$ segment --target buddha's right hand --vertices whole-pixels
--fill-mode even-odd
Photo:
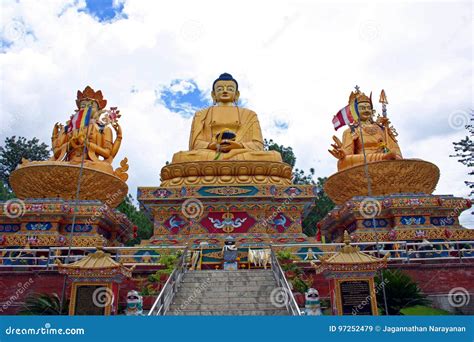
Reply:
[[[215,150],[217,150],[217,144],[218,146],[217,142],[212,142],[208,145],[208,149]]]

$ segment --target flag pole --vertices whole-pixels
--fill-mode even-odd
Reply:
[[[84,167],[85,155],[87,151],[87,145],[89,137],[89,130],[91,122],[87,125],[86,136],[84,141],[84,145],[82,153],[79,173],[75,197],[74,208],[71,227],[71,230],[69,234],[69,241],[68,252],[65,260],[65,264],[69,263],[70,258],[72,249],[72,243],[73,237],[76,221],[81,184],[82,176]],[[64,277],[63,282],[60,305],[60,315],[64,304],[65,297],[65,293],[67,280],[67,276],[65,273]]]
[[[356,103],[355,108],[358,119],[359,129],[361,140],[363,154],[364,160],[364,170],[367,181],[368,198],[372,198],[372,194],[371,179],[370,177],[365,148],[363,133],[362,126],[358,109]],[[383,273],[380,269],[380,276],[381,282],[384,301],[385,313],[387,315],[389,315],[388,310],[388,305],[386,295],[384,279]],[[372,218],[372,224],[374,231],[374,236],[376,244],[377,253],[380,254],[380,248],[376,224],[375,215]],[[359,88],[356,84],[355,88],[357,93],[359,93]],[[372,102],[371,103],[371,107],[373,107]],[[386,114],[386,107],[385,109],[385,116]]]

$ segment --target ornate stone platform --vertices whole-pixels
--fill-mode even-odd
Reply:
[[[405,159],[401,160],[396,160],[373,162],[368,164],[369,173],[371,180],[372,195],[377,196],[388,195],[396,193],[407,193],[430,194],[434,191],[440,176],[440,172],[438,167],[430,162],[414,159]],[[336,173],[328,178],[324,187],[326,194],[337,204],[342,204],[349,200],[355,196],[368,195],[366,174],[364,165],[359,165]]]
[[[363,196],[355,197],[343,204],[335,207],[318,225],[328,242],[342,242],[343,234],[346,229],[351,234],[354,241],[409,241],[436,240],[474,240],[474,230],[464,228],[459,222],[459,215],[465,210],[471,207],[471,200],[449,195],[405,194],[393,194],[386,196],[376,196],[371,198]]]
[[[59,199],[33,199],[22,201],[16,199],[5,202],[0,202],[0,246],[5,247],[9,246],[22,247],[27,245],[31,247],[40,246],[68,246],[72,235],[72,246],[81,247],[111,246],[119,245],[133,237],[133,225],[124,214],[108,207],[99,201],[79,201],[74,231],[71,236],[74,201],[67,201]]]
[[[195,245],[201,243],[218,245],[222,247],[224,238],[231,235],[238,239],[245,239],[239,242],[260,244],[281,239],[279,243],[299,243],[304,242],[306,237],[302,232],[301,224],[303,213],[313,205],[317,190],[314,186],[288,185],[261,185],[195,186],[169,187],[142,187],[138,189],[138,200],[152,218],[154,222],[154,236],[148,241],[143,241],[142,244],[159,245]]]
[[[292,171],[291,166],[285,163],[275,162],[261,161],[202,161],[196,162],[179,163],[168,165],[162,168],[161,173],[161,186],[202,185],[209,185],[254,184],[261,185],[265,184],[286,185],[291,185]]]
[[[36,164],[32,162],[13,171],[10,177],[10,182],[15,193],[20,199],[33,198],[59,198],[67,200],[75,199],[80,169],[80,165],[68,165],[63,163],[53,162],[43,162]],[[83,169],[81,184],[81,190],[79,196],[80,200],[98,200],[110,207],[115,207],[119,205],[128,192],[128,187],[124,181],[117,176],[98,170],[85,167]]]

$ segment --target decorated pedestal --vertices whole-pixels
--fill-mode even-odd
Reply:
[[[175,187],[143,187],[138,190],[138,200],[153,219],[154,223],[154,234],[151,239],[141,243],[148,245],[187,245],[192,248],[201,249],[203,263],[218,264],[222,262],[222,248],[227,237],[234,237],[241,261],[245,262],[249,248],[263,247],[271,243],[307,243],[307,237],[302,232],[301,222],[304,211],[312,205],[317,189],[312,186],[289,185],[285,186],[268,184],[266,185],[189,186]]]
[[[421,241],[426,239],[431,241],[458,240],[474,240],[474,230],[467,229],[460,225],[459,216],[463,211],[471,207],[471,202],[467,199],[446,195],[408,194],[392,194],[385,196],[366,197],[362,196],[355,197],[341,205],[336,206],[318,225],[328,241],[341,242],[345,229],[350,233],[354,241]]]
[[[67,275],[71,282],[72,280],[69,309],[69,315],[109,315],[118,313],[118,295],[119,285],[124,278],[130,278],[132,273],[132,269],[128,269],[121,264],[113,260],[109,254],[99,250],[97,252],[89,254],[88,256],[74,263],[66,265],[60,264],[58,266],[59,273]]]
[[[374,257],[360,252],[359,248],[350,244],[350,239],[349,234],[345,231],[344,240],[345,244],[338,253],[330,256],[325,256],[320,258],[321,263],[318,265],[312,263],[315,268],[317,273],[323,273],[326,278],[330,280],[330,296],[333,315],[378,315],[376,295],[376,290],[374,281],[375,273],[378,269],[387,267],[387,260]]]
[[[73,246],[87,247],[120,245],[133,236],[133,226],[125,215],[111,208],[99,201],[78,201],[74,232],[71,233],[75,202],[58,199],[30,199],[22,201],[15,199],[0,204],[0,246],[7,247],[21,247],[26,245],[42,247],[51,246],[69,246],[71,237]]]

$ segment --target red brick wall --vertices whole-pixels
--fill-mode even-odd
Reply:
[[[11,314],[15,314],[22,305],[25,298],[30,292],[57,293],[60,297],[64,280],[63,276],[54,271],[0,271],[0,315]],[[422,290],[427,294],[447,294],[453,287],[465,287],[470,293],[474,293],[474,263],[458,264],[460,263],[445,263],[443,264],[393,264],[388,266],[393,269],[400,269],[410,275],[413,279],[417,281]],[[145,270],[133,272],[133,279],[125,280],[119,285],[119,302],[122,306],[125,305],[125,298],[128,291],[135,289],[139,291],[141,287],[138,279],[144,279],[155,270]],[[320,293],[321,297],[329,297],[329,283],[322,274],[315,275],[310,268],[307,273],[314,277],[314,286]],[[66,293],[68,297],[70,291],[68,282]],[[146,310],[149,303],[145,307]]]

